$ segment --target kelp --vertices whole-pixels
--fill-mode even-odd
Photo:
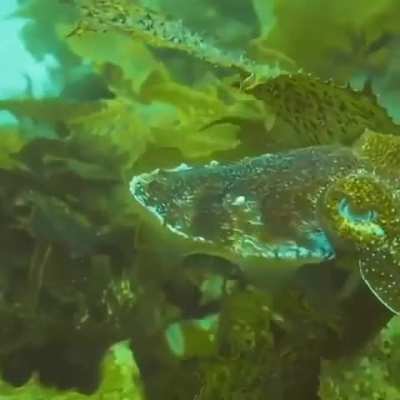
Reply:
[[[12,169],[16,167],[17,161],[13,158],[13,154],[18,153],[18,152],[24,144],[25,139],[14,126],[4,126],[0,128],[1,141],[0,148],[0,167],[3,169]]]
[[[367,128],[388,136],[379,142],[390,157],[385,164],[393,176],[397,160],[390,144],[399,131],[369,84],[357,92],[350,86],[318,79],[331,76],[347,82],[370,57],[374,74],[382,76],[388,43],[394,43],[397,25],[390,23],[386,37],[378,22],[395,10],[391,1],[363,8],[361,18],[353,18],[358,2],[348,6],[351,11],[338,22],[323,8],[278,0],[274,7],[255,0],[253,5],[205,2],[186,9],[188,19],[180,23],[181,11],[174,0],[164,10],[163,3],[96,0],[54,1],[33,0],[24,3],[20,16],[31,18],[23,33],[28,48],[41,60],[51,44],[63,65],[51,72],[61,88],[59,98],[33,99],[27,95],[0,101],[0,108],[16,116],[19,126],[2,128],[0,146],[0,256],[3,267],[0,273],[0,394],[11,398],[110,399],[124,397],[145,398],[218,400],[247,399],[315,399],[319,391],[320,399],[397,397],[396,369],[397,321],[392,321],[388,351],[388,331],[378,334],[393,315],[363,286],[350,287],[345,296],[340,296],[349,266],[330,260],[317,267],[306,265],[298,268],[289,284],[275,293],[251,287],[233,262],[199,253],[184,258],[171,239],[165,240],[139,217],[128,190],[131,177],[156,168],[171,168],[183,162],[196,164],[237,160],[246,156],[329,143],[353,144]],[[247,26],[252,20],[255,26],[240,32],[221,25],[221,31],[211,33],[206,22],[212,19],[215,28],[226,20],[224,14],[227,6],[244,11]],[[99,366],[108,348],[124,339],[132,341],[137,369],[126,344],[117,344],[107,356],[102,373]],[[346,71],[338,71],[336,60],[353,55],[353,45],[360,49]],[[366,141],[358,144],[380,163]],[[325,40],[313,43],[323,30]],[[371,348],[363,346],[378,335]],[[376,381],[366,385],[372,371]],[[361,353],[360,363],[350,355]],[[329,7],[340,11],[342,2]],[[210,14],[197,12],[202,5]],[[208,37],[195,33],[206,29]],[[302,73],[301,67],[315,74]]]
[[[263,83],[257,84],[247,90],[257,98],[262,99],[276,116],[275,124],[277,125],[276,133],[273,131],[269,133],[269,138],[272,143],[277,140],[281,141],[280,146],[284,148],[291,147],[293,142],[299,147],[304,147],[312,145],[339,143],[350,145],[367,129],[394,134],[400,133],[399,128],[379,103],[378,99],[369,86],[358,92],[349,86],[340,86],[331,81],[323,81],[310,75],[301,74],[283,75]],[[284,143],[282,137],[286,139]]]
[[[44,389],[34,378],[24,385],[17,389],[5,383],[0,381],[0,393],[8,399],[13,400],[23,400],[43,398],[50,398],[56,400],[83,400],[87,399],[94,400],[106,399],[115,400],[123,398],[128,398],[134,400],[143,400],[145,399],[139,371],[131,351],[128,344],[122,342],[114,345],[109,349],[102,363],[102,380],[96,392],[90,395],[85,395],[72,390],[61,393],[58,391],[50,388]]]
[[[390,49],[395,42],[398,35],[398,27],[395,22],[398,17],[398,8],[395,1],[385,0],[372,4],[367,4],[362,1],[354,1],[350,3],[343,1],[328,4],[320,0],[307,1],[299,0],[293,2],[285,0],[276,0],[273,5],[275,20],[273,26],[266,34],[266,39],[270,47],[280,50],[297,62],[298,67],[304,68],[308,71],[313,72],[324,78],[332,77],[338,80],[346,81],[361,73],[370,78],[385,75],[385,69],[393,54]],[[384,27],[381,21],[385,21]]]
[[[323,400],[332,400],[341,399],[345,400],[372,399],[384,399],[393,400],[400,397],[398,382],[398,361],[399,356],[397,345],[399,338],[399,320],[396,318],[391,321],[378,338],[369,344],[362,354],[352,358],[346,357],[339,361],[334,362],[330,361],[323,362],[319,394]]]
[[[85,31],[104,32],[112,29],[121,31],[140,38],[150,45],[182,51],[211,63],[219,67],[236,68],[242,73],[251,73],[256,71],[256,65],[244,55],[235,55],[231,53],[222,51],[217,47],[199,35],[186,28],[180,20],[170,20],[160,13],[125,0],[114,1],[92,0],[78,1],[77,5],[81,8],[83,16],[80,22],[68,35],[73,35],[85,33]],[[258,67],[266,70],[268,67]]]
[[[359,328],[352,324],[360,322],[354,319],[348,320],[348,310],[354,306],[354,297],[349,304],[334,304],[329,301],[332,288],[324,287],[316,298],[314,293],[296,284],[287,288],[282,296],[272,297],[253,288],[246,290],[235,291],[225,298],[222,307],[217,338],[217,346],[218,356],[203,364],[201,370],[201,386],[196,399],[236,399],[256,400],[265,398],[278,399],[317,399],[317,391],[321,395],[321,399],[337,399],[347,395],[358,389],[352,385],[359,378],[361,387],[366,370],[360,366],[360,376],[355,377],[348,387],[342,384],[342,375],[348,380],[348,373],[341,374],[341,365],[347,365],[350,371],[354,362],[348,354],[354,354],[353,340],[356,336],[358,341],[366,341],[365,330],[367,325],[364,321]],[[357,295],[366,308],[373,313],[378,311],[361,290]],[[309,286],[315,271],[304,271]],[[377,322],[377,328],[382,324],[377,315],[372,313],[374,321],[367,329]],[[322,378],[319,382],[321,356],[324,360],[322,364]],[[321,285],[324,281],[321,274],[317,279],[317,284]],[[360,390],[366,398],[375,398],[369,396],[369,392]],[[383,370],[377,366],[375,372],[383,375]],[[339,375],[330,376],[331,368]],[[343,354],[347,355],[347,361],[343,361]]]

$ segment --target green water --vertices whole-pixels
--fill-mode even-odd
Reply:
[[[318,400],[400,400],[399,357],[400,268],[399,128],[400,112],[399,32],[400,5],[394,0],[365,1],[289,0],[200,1],[164,0],[19,0],[0,3],[0,400]]]

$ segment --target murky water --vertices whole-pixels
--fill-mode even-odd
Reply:
[[[0,11],[0,399],[268,400],[396,399],[400,394],[397,382],[400,302],[399,93],[399,7],[395,1],[375,2],[263,1],[101,0],[3,0]]]

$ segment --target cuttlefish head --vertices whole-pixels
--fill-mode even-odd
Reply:
[[[357,171],[334,182],[326,191],[324,195],[320,200],[326,226],[333,238],[333,242],[338,241],[351,244],[356,251],[355,255],[358,259],[361,276],[363,280],[378,299],[388,308],[396,314],[400,314],[400,202],[393,189],[388,182],[372,173],[364,171]]]

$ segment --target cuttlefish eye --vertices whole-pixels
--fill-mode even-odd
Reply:
[[[322,215],[328,229],[334,236],[343,241],[349,241],[351,245],[357,247],[377,244],[385,238],[387,229],[393,228],[391,221],[393,206],[393,198],[390,190],[374,176],[365,174],[353,174],[335,181],[326,191],[321,200]]]
[[[377,213],[373,210],[368,210],[364,212],[357,210],[353,210],[352,206],[348,200],[349,199],[343,198],[340,202],[338,206],[339,210],[339,213],[345,218],[349,220],[351,220],[355,222],[369,222],[375,220],[376,220]]]
[[[351,201],[347,198],[342,198],[338,205],[338,214],[343,218],[342,225],[345,226],[355,234],[369,236],[384,236],[385,232],[384,231],[377,222],[378,220],[378,213],[373,209],[362,209],[353,205]]]
[[[361,277],[373,293],[385,306],[396,314],[400,314],[400,203],[393,189],[378,177],[364,172],[364,173],[353,174],[337,180],[328,188],[322,197],[320,205],[321,215],[327,229],[339,246],[345,243],[346,247],[352,249],[359,266]]]

